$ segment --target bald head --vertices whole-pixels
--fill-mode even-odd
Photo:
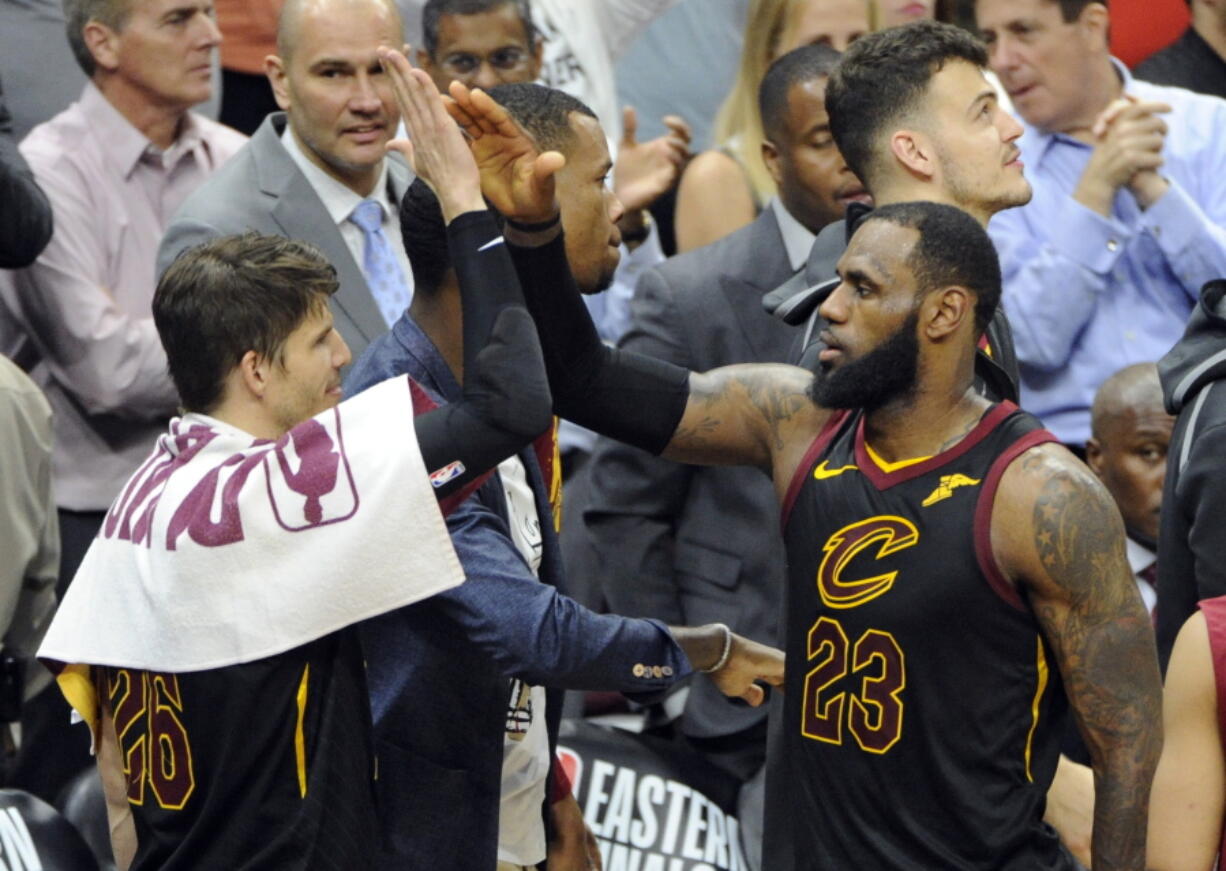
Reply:
[[[1093,436],[1101,441],[1109,429],[1123,417],[1140,413],[1163,412],[1163,396],[1156,363],[1139,363],[1121,369],[1103,383],[1096,394],[1091,411],[1091,427]]]
[[[298,43],[304,22],[311,20],[325,22],[336,15],[373,15],[389,18],[396,33],[403,34],[403,22],[398,8],[392,0],[285,0],[278,22],[276,46],[279,57],[287,62]],[[401,48],[402,38],[389,47]]]
[[[1158,535],[1167,452],[1174,426],[1174,418],[1165,411],[1156,363],[1143,363],[1127,367],[1114,374],[1099,389],[1092,407],[1092,436],[1086,444],[1087,463],[1108,489],[1119,508],[1129,537],[1153,549]]]

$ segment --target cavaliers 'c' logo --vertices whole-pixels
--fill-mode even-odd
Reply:
[[[909,520],[896,516],[876,516],[845,526],[831,536],[823,548],[825,553],[817,574],[817,585],[822,601],[827,607],[843,609],[857,607],[888,591],[896,579],[898,572],[892,571],[867,578],[850,580],[842,578],[845,567],[856,555],[875,544],[879,545],[874,559],[879,559],[918,543],[919,531]]]

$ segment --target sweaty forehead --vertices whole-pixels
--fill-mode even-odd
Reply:
[[[883,220],[874,220],[870,218],[863,222],[852,237],[838,264],[839,273],[845,276],[850,272],[858,272],[879,283],[891,283],[907,270],[907,261],[918,238],[918,231]]]

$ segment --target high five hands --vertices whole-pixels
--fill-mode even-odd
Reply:
[[[460,82],[450,84],[450,97],[441,97],[429,76],[407,61],[408,45],[401,51],[381,47],[378,54],[389,76],[410,138],[391,141],[387,148],[400,152],[413,169],[438,196],[447,222],[460,213],[487,208],[481,194],[506,218],[529,225],[549,221],[558,215],[553,176],[566,162],[558,151],[540,152],[533,140],[489,95],[478,89],[471,91]]]
[[[379,57],[389,77],[409,138],[390,141],[387,147],[402,154],[417,176],[427,183],[438,197],[444,218],[448,222],[463,212],[484,210],[486,206],[481,194],[481,178],[469,146],[446,110],[435,85],[426,73],[413,67],[406,57],[409,48],[406,44],[403,52],[384,47],[379,48]]]
[[[456,80],[449,87],[451,100],[446,101],[446,109],[469,137],[472,153],[480,172],[482,191],[494,207],[507,219],[524,224],[535,224],[549,221],[558,215],[553,175],[565,165],[565,157],[557,151],[540,152],[532,138],[490,96],[480,89],[471,90]]]

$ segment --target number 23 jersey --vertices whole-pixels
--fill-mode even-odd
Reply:
[[[795,809],[790,835],[798,869],[1072,869],[1053,831],[1041,822],[1045,796],[1057,763],[1066,703],[1049,648],[1028,605],[996,568],[988,538],[993,498],[1006,465],[1032,445],[1053,440],[1033,417],[1004,402],[991,408],[964,440],[935,458],[892,464],[879,460],[865,442],[862,412],[841,412],[827,425],[802,462],[784,503],[783,527],[789,562],[785,745],[781,800]]]

